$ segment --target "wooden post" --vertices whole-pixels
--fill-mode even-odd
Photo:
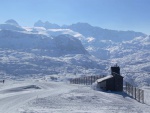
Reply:
[[[92,75],[91,77],[91,86],[92,84]]]
[[[141,92],[141,90],[139,88],[139,103],[141,98],[140,99],[141,96],[140,90]]]
[[[138,101],[140,101],[140,90],[138,88]]]
[[[127,92],[127,82],[125,82],[126,88],[126,94]]]
[[[129,84],[127,82],[127,94],[129,94]]]
[[[70,80],[70,85],[71,83],[71,78]]]
[[[96,76],[96,81],[98,78],[98,76]]]
[[[73,84],[73,81],[75,79],[70,80],[72,81],[71,83]]]
[[[132,88],[131,87],[132,87],[130,83],[130,95],[131,97],[132,95]]]
[[[136,87],[135,86],[135,99],[137,99],[136,91],[137,92]]]
[[[130,84],[128,84],[128,93],[130,96]]]
[[[128,83],[128,93],[130,96],[130,85]]]
[[[144,103],[144,90],[140,89],[136,87],[134,87],[130,84],[127,82],[125,82],[125,92],[129,95],[133,97],[133,98],[139,102]]]
[[[139,99],[139,91],[137,87],[136,91],[137,89],[137,95],[136,93],[137,97],[137,102]]]
[[[94,83],[96,80],[96,76],[94,76]]]
[[[144,90],[142,90],[142,102],[144,105]]]
[[[81,84],[83,84],[83,78],[80,79]]]
[[[132,87],[132,98],[133,96],[133,85]]]

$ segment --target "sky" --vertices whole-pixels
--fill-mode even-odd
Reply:
[[[44,21],[42,22],[48,21],[51,23],[55,23],[59,25],[70,25],[75,23],[80,22],[88,23],[94,26],[98,26],[102,28],[110,29],[115,30],[132,30],[142,32],[148,34],[150,34],[150,0],[0,0],[0,24],[4,23],[5,21],[9,19],[13,19],[17,21],[21,26],[33,26],[36,21],[40,20]]]

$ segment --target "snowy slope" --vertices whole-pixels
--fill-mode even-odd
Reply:
[[[59,82],[54,82],[46,80],[38,79],[36,81],[32,79],[27,79],[24,81],[6,81],[6,83],[5,84],[1,84],[0,95],[0,112],[3,113],[64,113],[62,112],[69,113],[107,113],[105,112],[114,113],[149,113],[150,108],[148,105],[139,103],[126,95],[127,94],[121,93],[114,93],[98,91],[94,90],[90,87],[79,85],[71,85],[67,83]]]
[[[70,74],[75,74],[76,76],[83,75],[99,75],[100,72],[104,72],[105,66],[105,62],[100,62],[96,60],[94,60],[94,58],[88,55],[76,54],[68,55],[57,57],[52,57],[47,55],[43,55],[41,52],[39,55],[36,53],[34,55],[34,50],[33,52],[21,51],[5,49],[1,49],[0,52],[0,61],[1,59],[0,66],[0,70],[1,72],[0,77],[3,78],[7,78],[7,76],[16,77],[20,77],[25,78],[31,76],[37,76],[50,75],[57,74],[61,76],[70,76]]]

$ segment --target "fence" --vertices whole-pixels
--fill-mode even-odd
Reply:
[[[133,86],[127,82],[125,82],[125,86],[124,91],[125,92],[136,100],[142,103],[144,103],[144,90],[142,90],[138,88]]]
[[[148,105],[150,105],[150,89],[149,88],[147,89],[148,88],[144,89],[144,103]]]
[[[81,84],[88,85],[92,85],[92,82],[93,84],[96,80],[104,77],[104,75],[99,75],[101,76],[90,76],[77,78],[71,79],[70,82],[72,84]]]
[[[144,103],[144,90],[138,89],[140,88],[135,87],[127,82],[124,81],[125,84],[124,91],[126,93],[133,98],[139,102]],[[100,76],[92,76],[82,77],[78,78],[70,79],[70,83],[73,84],[78,84],[91,85],[98,79],[105,77],[104,75]]]

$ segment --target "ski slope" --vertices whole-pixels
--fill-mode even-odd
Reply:
[[[149,113],[150,109],[150,106],[145,104],[138,103],[138,102],[132,99],[125,94],[123,93],[115,93],[98,91],[94,90],[89,86],[78,85],[74,85],[64,82],[58,82],[43,80],[39,80],[27,79],[29,80],[19,81],[8,81],[7,80],[5,84],[0,83],[0,113]]]

